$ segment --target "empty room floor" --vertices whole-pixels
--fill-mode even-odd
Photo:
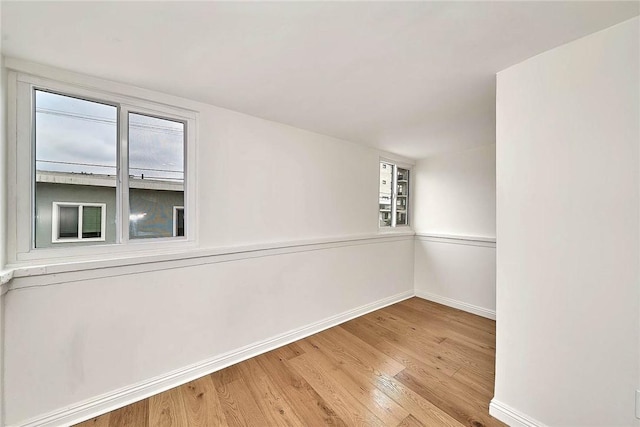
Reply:
[[[282,425],[309,426],[329,425],[336,426],[505,426],[488,414],[489,402],[493,395],[495,351],[495,321],[414,297],[360,317],[288,345],[245,361],[149,398],[82,423],[77,426],[278,426]]]

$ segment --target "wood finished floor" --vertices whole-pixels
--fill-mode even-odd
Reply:
[[[505,426],[488,414],[488,406],[494,392],[495,322],[487,319],[417,298],[411,298],[288,345],[128,406],[77,425],[81,427],[146,426],[341,426],[445,426],[458,427]]]

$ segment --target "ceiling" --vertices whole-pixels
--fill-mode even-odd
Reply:
[[[495,73],[534,55],[638,15],[640,2],[308,2],[2,2],[2,50],[4,54],[189,98],[419,159],[443,150],[461,150],[495,142]]]

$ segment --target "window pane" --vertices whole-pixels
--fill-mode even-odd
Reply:
[[[393,171],[393,165],[384,162],[380,162],[380,175],[379,198],[379,223],[380,227],[391,226],[392,218],[392,213],[391,209],[392,205],[392,193]]]
[[[78,207],[76,206],[58,206],[58,238],[78,238],[78,219],[79,221]]]
[[[97,238],[101,237],[101,228],[102,208],[95,206],[83,206],[82,238]]]
[[[408,192],[409,172],[407,169],[397,168],[396,209],[396,225],[408,225]]]
[[[117,163],[117,108],[113,106],[43,91],[35,89],[35,246],[39,248],[51,246],[52,214],[51,208],[54,201],[105,203],[107,207],[107,235],[106,242],[115,242],[116,185]],[[75,235],[66,237],[77,237],[77,219]]]
[[[174,230],[173,207],[184,205],[184,123],[170,120],[133,113],[129,113],[129,177],[130,239],[145,238],[172,237]]]

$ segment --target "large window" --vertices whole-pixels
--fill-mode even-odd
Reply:
[[[36,77],[14,74],[16,98],[15,118],[16,126],[16,209],[13,220],[17,230],[15,241],[16,259],[21,255],[62,248],[68,251],[77,246],[125,245],[130,242],[143,243],[188,240],[193,239],[193,203],[188,184],[189,159],[188,150],[193,149],[196,113],[189,111],[106,92],[98,92]],[[20,212],[30,212],[28,223]]]
[[[409,169],[401,167],[393,163],[385,161],[380,161],[379,209],[379,227],[388,227],[405,226],[409,224]]]

